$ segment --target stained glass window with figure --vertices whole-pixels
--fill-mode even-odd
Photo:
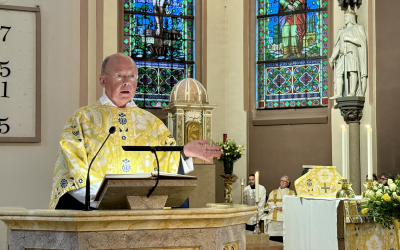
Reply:
[[[328,106],[328,75],[327,71],[328,63],[327,55],[328,51],[328,0],[256,0],[257,21],[256,34],[256,103],[257,109],[272,109]]]
[[[194,20],[195,0],[124,0],[124,53],[132,57],[135,61],[138,67],[139,73],[138,84],[134,100],[139,107],[146,108],[161,108],[167,105],[169,100],[170,92],[177,82],[187,77],[194,78],[195,71],[194,58]]]

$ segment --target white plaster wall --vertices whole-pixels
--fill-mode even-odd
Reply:
[[[213,141],[222,141],[224,132],[229,136],[227,137],[233,139],[238,143],[246,147],[247,135],[246,114],[244,111],[243,86],[243,1],[239,0],[227,0],[223,1],[208,1],[207,10],[207,90],[211,104],[217,104],[218,106],[213,112]],[[239,178],[233,185],[232,191],[234,203],[240,203],[241,198],[240,183],[241,178],[247,179],[247,168],[246,159],[247,155],[245,150],[245,155],[241,159],[234,163],[234,167],[233,171]],[[222,162],[216,162],[217,166],[223,168]]]
[[[42,76],[41,89],[42,112],[41,143],[0,143],[0,207],[11,206],[19,206],[27,208],[48,208],[54,168],[60,133],[67,120],[75,111],[78,107],[79,101],[79,71],[80,63],[79,40],[80,0],[38,0],[34,1],[28,0],[9,0],[7,1],[0,1],[6,5],[12,5],[32,7],[39,5],[41,9],[42,51]],[[0,221],[0,249],[6,249],[6,225]]]
[[[104,0],[104,4],[103,27],[103,57],[105,57],[118,52],[118,39],[117,35],[118,27],[118,14],[117,1],[113,0]]]
[[[368,80],[368,85],[365,97],[365,103],[363,111],[363,117],[360,126],[360,149],[361,181],[364,184],[367,173],[367,138],[366,125],[369,124],[373,127],[373,165],[374,173],[376,173],[377,166],[376,131],[377,131],[376,124],[376,92],[375,67],[371,68],[368,68],[369,75]],[[340,127],[344,122],[339,109],[332,109],[332,162],[333,166],[337,166],[337,169],[340,174],[342,173],[342,148],[341,129]],[[372,16],[369,16],[368,10],[371,0],[365,0],[357,11],[358,19],[358,23],[364,27],[368,41],[368,47],[371,43],[371,38],[374,53],[373,57],[368,58],[369,60],[373,60],[373,65],[375,65],[375,24],[372,28],[368,26],[368,20],[371,18],[376,19]],[[340,7],[335,4],[333,5],[334,11],[334,28],[335,38],[336,40],[337,31],[344,26],[343,13],[340,9]],[[373,93],[373,100],[370,104],[369,86],[372,82],[374,92]],[[375,1],[372,1],[372,15],[374,15]],[[373,29],[373,37],[369,37],[368,30]]]

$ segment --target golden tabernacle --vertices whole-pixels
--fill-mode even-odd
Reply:
[[[306,174],[302,176],[295,181],[295,186],[296,192],[298,197],[336,197],[336,193],[341,187],[339,182],[342,178],[336,170],[334,166],[312,166],[313,168],[309,170]]]

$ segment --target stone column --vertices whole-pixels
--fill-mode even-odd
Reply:
[[[352,187],[355,194],[360,195],[361,193],[361,177],[360,154],[360,122],[349,122],[349,168],[350,176],[349,174],[350,180],[349,181],[353,184]]]
[[[352,187],[356,195],[361,195],[361,177],[360,154],[360,121],[363,115],[362,110],[364,106],[365,98],[363,97],[342,97],[337,99],[336,98],[337,104],[335,107],[340,109],[345,122],[349,125],[349,167],[350,173],[349,180],[352,184]]]

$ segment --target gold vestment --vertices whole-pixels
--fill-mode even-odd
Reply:
[[[90,183],[101,182],[105,174],[130,174],[154,171],[157,165],[155,156],[150,152],[126,152],[122,149],[122,145],[140,146],[175,145],[175,141],[162,121],[150,113],[137,107],[130,107],[122,108],[114,107],[107,103],[102,105],[100,101],[95,104],[80,108],[68,121],[61,134],[60,143],[54,174],[50,205],[51,210],[55,208],[61,196],[72,190],[79,189],[86,186],[86,178],[89,164],[106,138],[110,127],[115,126],[116,132],[111,135],[98,154],[91,167],[90,174]],[[180,152],[157,152],[161,172],[178,173]]]

